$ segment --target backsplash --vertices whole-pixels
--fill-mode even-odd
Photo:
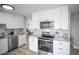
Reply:
[[[41,30],[35,29],[31,30],[30,31],[34,34],[31,34],[38,37],[41,33]]]
[[[15,29],[14,31],[15,35],[23,34],[24,32],[24,30],[22,29]]]
[[[10,32],[14,32],[14,35],[17,35],[25,33],[23,31],[23,29],[6,29],[5,32],[5,36],[8,36]]]
[[[69,36],[69,35],[68,31],[62,30],[56,30],[55,33],[55,37],[66,38],[66,40]]]

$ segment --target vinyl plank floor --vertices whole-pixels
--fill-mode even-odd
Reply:
[[[79,49],[76,49],[72,47],[70,49],[70,55],[79,55]]]
[[[5,55],[37,55],[37,54],[29,50],[25,44],[24,46],[22,46],[9,52]]]
[[[26,45],[24,45],[20,47],[11,51],[6,54],[7,55],[38,55],[38,54],[31,51],[30,51]],[[70,49],[70,55],[79,55],[79,49],[76,49],[72,47]]]

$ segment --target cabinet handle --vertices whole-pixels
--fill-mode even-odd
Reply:
[[[64,43],[60,43],[58,44],[62,44]]]
[[[63,48],[59,48],[59,50],[63,50]]]

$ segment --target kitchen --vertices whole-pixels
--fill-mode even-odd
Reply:
[[[61,4],[57,5],[49,4],[51,5],[47,4],[44,5],[40,4],[37,5],[33,4],[35,5],[29,4],[10,4],[12,5],[6,4],[1,4],[0,7],[0,54],[3,55],[75,55],[73,54],[78,53],[77,50],[74,48],[72,48],[72,44],[73,45],[71,41],[73,40],[69,37],[71,37],[70,24],[71,26],[71,13],[72,15],[71,11],[73,10],[73,6],[75,5],[67,5]],[[8,6],[13,8],[8,8],[12,10],[8,10],[3,7]],[[75,52],[72,51],[76,50]]]

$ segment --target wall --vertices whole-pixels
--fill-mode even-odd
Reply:
[[[26,42],[28,48],[29,46],[29,38],[28,34],[26,30],[29,29],[29,23],[32,19],[32,16],[28,16],[26,17],[25,15],[24,20],[24,27],[26,34],[26,39],[27,37]]]
[[[73,15],[72,13],[71,20],[71,35],[72,43],[74,48],[78,48],[79,50],[79,13],[74,13]]]
[[[27,26],[27,18],[28,17],[24,16],[24,32],[26,32]]]

